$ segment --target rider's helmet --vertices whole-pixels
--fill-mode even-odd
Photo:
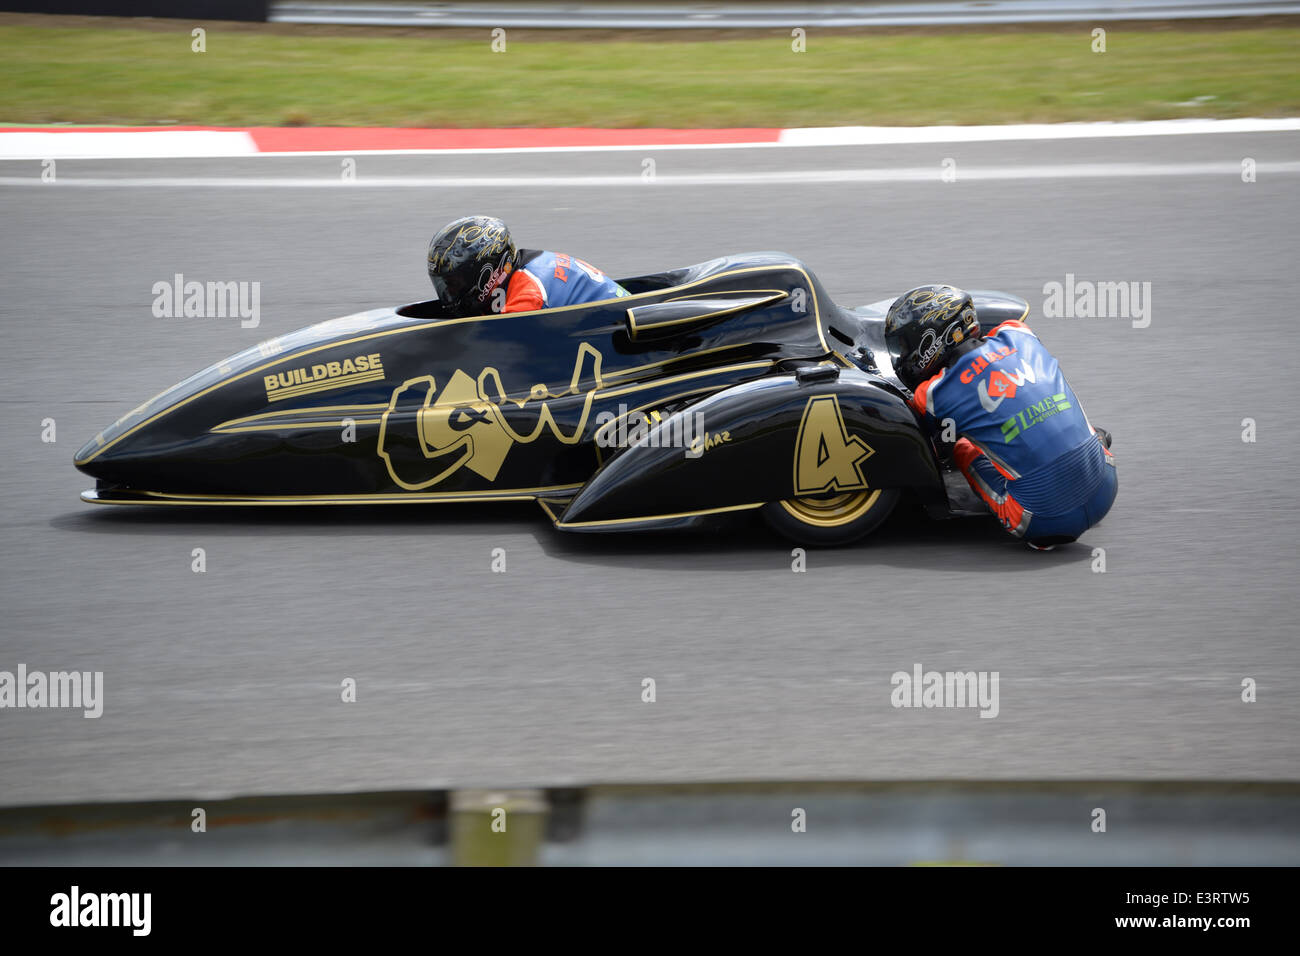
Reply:
[[[507,279],[515,264],[517,249],[503,220],[484,216],[469,216],[451,222],[434,236],[429,246],[427,258],[428,272],[439,300],[448,304],[449,310],[459,316],[481,315],[499,309],[499,303],[494,303],[494,291]]]
[[[903,384],[912,389],[935,374],[980,337],[980,328],[970,293],[947,285],[927,285],[913,289],[896,299],[889,309],[885,322],[885,338],[896,374]]]

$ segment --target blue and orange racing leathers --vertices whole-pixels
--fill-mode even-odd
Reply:
[[[1105,517],[1117,493],[1115,459],[1094,431],[1056,361],[1028,327],[1019,321],[1006,321],[989,332],[976,347],[918,386],[911,401],[914,409],[936,428],[950,419],[959,438],[953,457],[968,481],[1009,532],[1032,543],[1049,544],[1071,541]]]
[[[580,259],[563,254],[546,251],[522,250],[519,258],[520,264],[509,277],[503,313],[529,311],[603,300],[629,295],[624,289],[599,270]]]

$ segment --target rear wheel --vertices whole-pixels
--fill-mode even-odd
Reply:
[[[836,546],[856,541],[877,528],[888,516],[901,497],[899,489],[875,489],[821,497],[803,497],[768,503],[761,510],[764,519],[774,530],[798,544],[813,546]]]

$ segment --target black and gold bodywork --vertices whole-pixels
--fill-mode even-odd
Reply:
[[[144,402],[97,435],[78,452],[75,465],[97,482],[82,498],[100,503],[250,505],[538,500],[560,529],[593,530],[670,526],[716,512],[779,507],[801,525],[836,529],[863,515],[864,500],[893,502],[904,489],[941,508],[960,511],[932,445],[909,410],[888,363],[881,327],[888,301],[850,311],[836,306],[804,264],[783,254],[759,253],[718,259],[677,270],[619,280],[631,297],[540,311],[468,318],[446,317],[436,301],[365,312],[305,328],[243,351]],[[1024,300],[993,293],[974,293],[982,325],[1024,316]]]

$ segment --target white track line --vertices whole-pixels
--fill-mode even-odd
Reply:
[[[1300,4],[1278,0],[1128,0],[1122,3],[1093,0],[950,0],[946,2],[840,3],[819,7],[790,3],[753,4],[717,3],[682,5],[657,2],[605,5],[565,2],[425,2],[411,3],[272,2],[269,19],[273,22],[432,27],[615,29],[789,29],[794,26],[816,28],[1008,23],[1076,22],[1233,17],[1300,12]]]
[[[0,186],[123,188],[318,188],[341,189],[374,188],[567,188],[580,187],[653,189],[674,186],[713,186],[936,183],[942,182],[940,166],[884,169],[809,170],[661,175],[650,181],[636,175],[572,176],[454,176],[364,177],[345,182],[339,177],[139,177],[59,178],[51,183],[42,182],[39,170],[26,177],[0,177]],[[987,181],[1154,178],[1201,176],[1240,178],[1242,167],[1238,162],[1140,163],[957,167],[955,183]],[[1259,178],[1300,173],[1300,161],[1259,162],[1255,172]]]

